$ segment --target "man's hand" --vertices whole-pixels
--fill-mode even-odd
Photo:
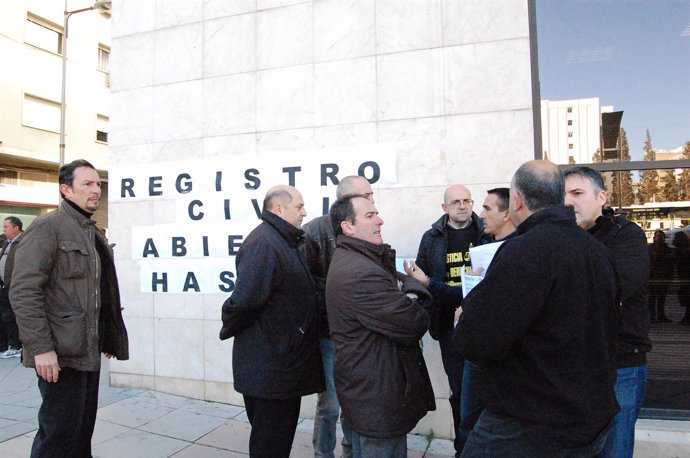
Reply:
[[[463,312],[462,307],[459,306],[455,311],[454,317],[454,321],[457,322],[459,319],[462,313]]]
[[[55,351],[51,351],[43,353],[34,356],[35,364],[35,368],[38,375],[49,383],[53,383],[58,381],[59,373],[61,369],[58,363],[57,355]]]
[[[417,266],[414,261],[410,261],[404,260],[403,265],[406,274],[419,281],[425,288],[428,287],[429,279],[422,269]]]
[[[113,354],[107,353],[103,353],[103,354],[107,359],[111,359],[115,357]]]

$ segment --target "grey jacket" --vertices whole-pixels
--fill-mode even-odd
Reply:
[[[100,352],[111,353],[119,359],[128,359],[128,338],[121,312],[117,279],[111,250],[102,234],[95,228],[95,223],[64,200],[58,210],[36,219],[23,235],[22,242],[16,251],[10,291],[10,301],[15,314],[24,349],[23,362],[26,367],[35,367],[34,355],[55,350],[60,366],[86,371],[94,371],[100,369]]]

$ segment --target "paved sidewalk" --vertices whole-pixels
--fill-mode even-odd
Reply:
[[[105,368],[101,380],[98,415],[93,441],[93,456],[99,458],[165,458],[169,457],[189,458],[247,457],[248,453],[249,424],[243,407],[176,396],[149,390],[109,387]],[[37,425],[37,413],[41,400],[34,371],[22,367],[18,358],[0,360],[0,458],[28,458]],[[638,422],[635,458],[690,457],[690,422],[665,422],[642,420]],[[454,452],[451,441],[408,434],[409,458],[435,458],[452,456]],[[294,442],[291,456],[297,458],[314,457],[311,442],[313,420],[301,419]]]
[[[109,387],[105,369],[101,378],[98,415],[93,440],[93,456],[100,458],[165,458],[170,457],[185,458],[248,457],[249,424],[244,407],[192,399],[148,390]],[[22,367],[18,358],[0,360],[0,458],[28,458],[37,425],[37,412],[41,402],[34,371]],[[452,441],[436,439],[430,442],[425,436],[408,435],[409,454],[411,458],[432,458],[453,456]],[[312,438],[313,420],[300,419],[291,456],[297,458],[313,457]]]

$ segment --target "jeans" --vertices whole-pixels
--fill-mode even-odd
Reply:
[[[373,438],[362,436],[354,431],[351,431],[353,457],[358,458],[407,458],[407,444],[405,435],[399,437],[389,438]]]
[[[458,435],[460,442],[460,452],[463,449],[469,435],[474,428],[484,408],[484,407],[479,395],[479,379],[481,370],[480,365],[465,359],[462,380],[461,400],[460,407],[460,420],[461,422]]]
[[[334,451],[336,443],[336,425],[340,411],[340,406],[336,394],[333,371],[334,367],[335,344],[330,338],[320,337],[320,346],[324,370],[326,390],[318,394],[312,441],[315,457],[323,457],[334,458]],[[350,430],[346,423],[346,419],[341,416],[341,424],[344,435],[342,442],[343,458],[352,458],[351,434]]]
[[[598,456],[603,457],[627,458],[633,456],[635,429],[635,424],[644,401],[647,381],[647,364],[635,367],[617,369],[617,379],[615,387],[616,397],[621,409],[614,419],[614,424],[602,451]]]
[[[439,337],[439,343],[444,369],[447,375],[451,393],[449,398],[453,419],[455,436],[454,445],[457,457],[462,450],[462,443],[460,427],[460,408],[464,361],[463,357],[455,348],[452,343],[452,331],[442,333]]]
[[[462,458],[489,458],[500,457],[523,458],[579,458],[590,457],[601,451],[607,436],[603,434],[590,444],[576,449],[567,449],[555,450],[545,447],[543,441],[539,438],[529,436],[525,431],[523,425],[516,421],[495,415],[485,409],[468,439],[462,454]]]
[[[299,417],[301,397],[283,400],[264,399],[243,395],[246,411],[251,427],[249,446],[250,458],[289,458]]]
[[[66,367],[62,367],[59,375],[58,382],[50,383],[38,376],[38,387],[42,397],[42,403],[38,413],[38,420],[39,428],[34,439],[31,452],[31,458],[63,456],[77,458],[91,458],[91,441],[94,429],[98,407],[99,371],[81,371]]]

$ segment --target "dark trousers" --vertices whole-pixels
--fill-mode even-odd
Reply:
[[[6,350],[8,346],[17,349],[21,347],[16,319],[13,311],[11,307],[8,295],[8,291],[4,288],[0,288],[0,321],[2,324],[2,328],[6,337],[6,344],[0,347],[0,351]]]
[[[301,401],[300,397],[284,400],[264,399],[243,395],[245,406],[251,426],[249,448],[250,458],[289,458],[298,421]]]
[[[452,342],[452,331],[440,333],[438,341],[441,353],[443,366],[447,376],[451,393],[449,399],[453,419],[455,436],[454,445],[456,452],[456,456],[460,456],[464,442],[461,429],[460,411],[462,386],[464,365],[464,360],[461,354],[457,351]]]
[[[39,428],[34,440],[31,453],[31,458],[47,457],[91,458],[91,440],[95,424],[98,405],[98,395],[100,371],[81,371],[70,368],[64,367],[60,370],[58,382],[50,383],[38,376],[38,385],[43,401],[39,410],[38,417]]]

